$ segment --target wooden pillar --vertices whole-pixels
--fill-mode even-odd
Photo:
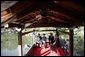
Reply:
[[[56,33],[59,37],[59,33],[57,27],[56,29]]]
[[[18,53],[19,51],[19,56],[23,56],[23,52],[22,43],[22,28],[18,33],[18,51],[19,49]]]
[[[35,30],[33,30],[33,34],[32,43],[35,44],[35,37],[36,39],[35,34]]]
[[[74,32],[73,34],[73,30],[72,26],[69,30],[70,33],[69,38],[69,46],[70,50],[69,48],[70,56],[73,56],[73,38]]]

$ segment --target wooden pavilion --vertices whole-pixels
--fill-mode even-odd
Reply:
[[[76,27],[80,26],[84,26],[84,7],[83,3],[84,5],[83,1],[60,1],[54,0],[56,1],[1,1],[1,28],[5,28],[4,27],[7,23],[9,28],[15,27],[20,28],[21,28],[21,29],[18,34],[18,44],[20,45],[21,49],[21,56],[22,54],[22,34],[25,34],[21,32],[23,31],[22,30],[26,28],[30,28],[43,27],[64,27],[69,28],[69,32],[70,34],[69,33],[70,38],[69,36],[70,42],[70,56],[73,56],[73,29]]]

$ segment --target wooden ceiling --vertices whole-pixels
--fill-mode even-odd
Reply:
[[[17,3],[5,10],[5,11],[10,10],[10,13],[12,13],[12,16],[8,18],[7,17],[3,18],[2,17],[4,16],[1,16],[1,26],[2,28],[5,24],[9,24],[9,27],[20,27],[23,26],[24,28],[26,24],[31,24],[27,26],[26,27],[26,28],[41,27],[64,27],[79,26],[83,26],[84,24],[84,7],[82,3],[84,2],[69,1],[18,1]]]
[[[10,7],[17,3],[19,1],[1,1],[1,11],[5,10]]]

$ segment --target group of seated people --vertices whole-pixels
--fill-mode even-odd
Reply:
[[[59,43],[59,35],[55,34],[53,37],[53,33],[50,33],[49,37],[47,39],[45,32],[42,37],[39,33],[37,36],[37,40],[36,43],[40,43],[40,44],[45,46],[48,41],[51,46],[52,44],[53,46],[54,42]]]

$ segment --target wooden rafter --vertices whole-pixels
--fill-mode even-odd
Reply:
[[[47,16],[48,18],[56,21],[65,23],[69,24],[71,22],[63,20],[59,18],[56,18],[52,16]]]
[[[10,8],[12,11],[12,13],[16,13],[20,12],[26,8],[31,6],[35,1],[19,1],[18,3],[11,7]]]
[[[48,9],[47,14],[48,15],[53,16],[57,18],[58,18],[69,21],[75,21],[75,19],[71,17],[69,17],[69,16],[59,12],[52,10]]]
[[[20,24],[20,26],[23,22],[23,24],[27,23],[31,23],[33,24],[28,27],[32,27],[33,25],[33,27],[46,26],[44,27],[49,26],[54,26],[54,27],[59,25],[60,26],[67,26],[65,27],[69,26],[67,27],[72,26],[79,26],[83,24],[84,23],[83,20],[84,20],[83,17],[83,6],[82,9],[81,8],[80,10],[81,6],[77,7],[76,8],[74,7],[78,5],[74,3],[75,2],[68,1],[64,2],[60,1],[58,1],[58,3],[53,2],[55,1],[45,1],[47,2],[43,1],[42,2],[38,1],[40,2],[36,1],[22,1],[20,2],[19,0],[19,2],[14,5],[15,6],[10,7],[11,11],[15,17],[16,14],[16,18],[14,19],[9,19],[12,21],[7,21],[3,23],[6,23],[13,24],[11,23],[16,24]],[[38,13],[42,16],[44,17],[40,20],[36,19],[37,13],[36,14],[37,11],[41,13]],[[67,2],[69,2],[69,7],[67,6],[64,5],[68,5],[68,3]],[[74,5],[73,8],[71,5]],[[30,13],[34,13],[34,15],[32,14]],[[49,21],[48,22],[48,23],[45,22]],[[73,4],[71,4],[70,3],[71,2],[71,3]],[[38,23],[40,24],[37,24]],[[55,24],[57,25],[54,25]]]
[[[80,13],[77,11],[73,11],[63,7],[59,5],[54,3],[55,2],[51,2],[49,8],[55,11],[57,11],[71,17],[73,17],[77,20],[83,21],[85,19],[83,17],[85,16],[83,14],[85,13]],[[83,10],[83,12],[84,12],[84,11]]]
[[[83,6],[80,5],[75,3],[72,1],[55,1],[53,2],[67,9],[80,12],[81,14],[84,10]]]
[[[49,31],[57,31],[55,30],[34,30],[37,32]],[[22,35],[24,35],[32,32],[34,31],[30,31],[22,33]],[[67,34],[69,34],[69,32],[62,31],[58,30],[60,32]]]
[[[25,28],[29,28],[38,27],[57,27],[55,26],[60,27],[68,27],[73,26],[66,23],[59,22],[55,22],[47,23],[49,22],[45,23],[43,22],[41,23],[37,22]],[[55,25],[54,26],[54,24],[55,24]]]

